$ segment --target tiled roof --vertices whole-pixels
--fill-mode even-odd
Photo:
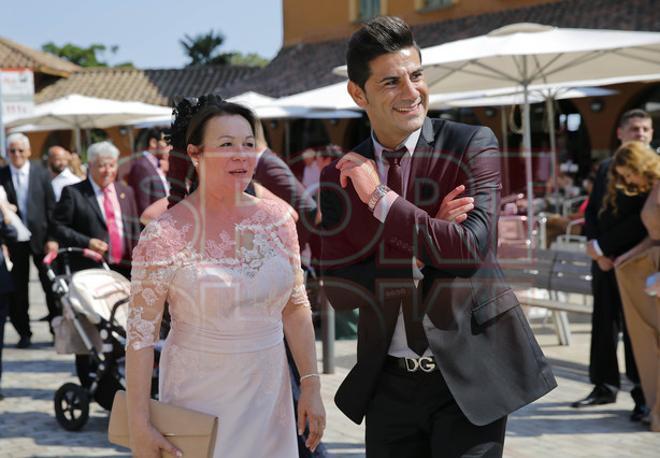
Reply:
[[[660,31],[660,6],[656,0],[564,0],[557,2],[420,25],[413,27],[416,40],[421,47],[426,47],[484,34],[504,25],[521,22],[533,22],[561,27],[651,31]],[[344,58],[347,38],[329,41],[294,45],[282,49],[271,63],[255,76],[239,82],[225,89],[225,95],[230,96],[250,90],[274,97],[286,96],[341,81],[343,79],[331,73],[333,68],[346,63]]]
[[[133,100],[162,105],[170,105],[174,96],[196,96],[207,92],[222,91],[223,87],[254,74],[258,69],[253,67],[233,66],[199,66],[179,69],[149,69],[145,70],[126,68],[89,68],[83,69],[45,88],[36,95],[35,102],[41,103],[72,94],[117,100]]]
[[[80,67],[66,60],[60,58],[52,54],[36,50],[12,41],[6,38],[0,37],[0,68],[28,68],[34,71],[49,74],[60,76],[65,76],[80,69]]]

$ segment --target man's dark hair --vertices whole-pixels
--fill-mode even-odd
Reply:
[[[618,127],[623,128],[629,120],[635,118],[647,119],[651,119],[651,116],[647,112],[642,109],[631,109],[622,114],[621,118],[620,118]]]
[[[370,62],[381,55],[396,52],[404,48],[415,47],[420,54],[421,61],[421,53],[415,41],[410,27],[400,18],[392,16],[378,16],[366,22],[359,30],[354,33],[349,41],[346,55],[346,59],[349,79],[355,83],[364,90],[365,84],[370,75]]]
[[[148,146],[151,139],[155,139],[158,141],[162,140],[164,137],[164,133],[163,129],[154,127],[148,129],[146,137],[147,146]]]

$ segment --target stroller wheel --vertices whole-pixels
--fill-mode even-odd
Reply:
[[[66,383],[59,388],[55,393],[54,398],[54,405],[57,422],[64,428],[69,431],[78,431],[85,425],[88,420],[89,414],[89,398],[86,390],[79,385],[72,383]]]
[[[93,394],[93,399],[102,407],[107,410],[111,409],[116,391],[124,389],[122,385],[117,379],[117,375],[115,370],[111,370],[104,375],[98,382],[96,390]],[[82,386],[89,390],[93,382],[96,378],[96,374],[98,367],[90,355],[76,355],[76,370]]]

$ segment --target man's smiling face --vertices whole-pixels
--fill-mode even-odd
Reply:
[[[380,143],[389,148],[394,148],[413,132],[421,127],[428,110],[428,88],[424,80],[421,65],[419,51],[414,47],[408,47],[398,51],[381,55],[369,62],[370,74],[363,91],[356,83],[349,82],[349,92],[358,105],[366,111],[372,126]]]

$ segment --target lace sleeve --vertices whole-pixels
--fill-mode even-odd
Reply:
[[[150,223],[143,231],[132,255],[131,289],[127,325],[127,339],[126,346],[136,351],[148,347],[153,347],[158,340],[163,309],[168,293],[168,288],[176,269],[174,258],[175,251],[171,250],[173,241],[180,241],[182,237],[175,238],[168,228],[173,227],[159,219]]]
[[[298,307],[310,307],[310,303],[307,294],[304,281],[304,273],[301,267],[300,249],[296,230],[296,226],[293,218],[289,210],[285,208],[286,214],[278,228],[279,236],[283,243],[288,255],[294,275],[294,286],[290,297],[287,306],[291,305]]]

